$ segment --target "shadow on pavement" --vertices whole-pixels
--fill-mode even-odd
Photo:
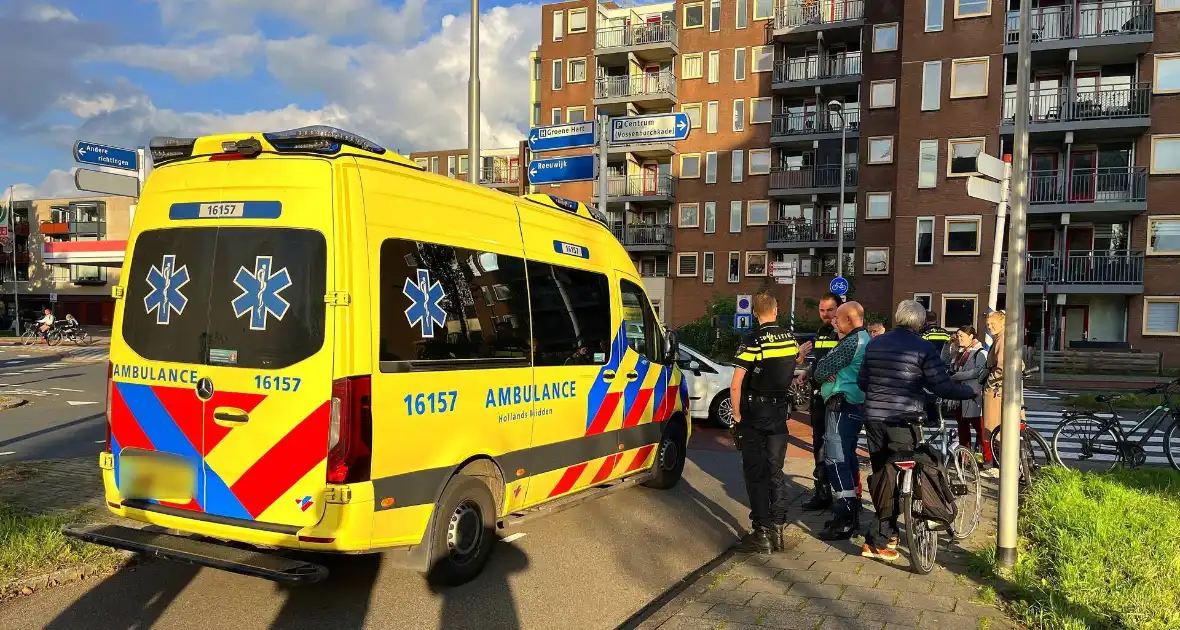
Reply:
[[[0,448],[11,444],[71,428],[76,426],[97,420],[101,420],[105,421],[105,412],[94,414],[55,426],[31,432],[5,440],[0,441]]]
[[[82,373],[74,372],[76,373],[64,374],[57,374],[34,379],[17,383],[10,384],[11,387],[17,387],[31,384],[39,382],[60,379],[68,379],[83,376]]]
[[[103,628],[109,630],[139,630],[153,627],[176,597],[187,588],[200,569],[191,565],[177,565],[168,571],[155,571],[153,580],[145,580],[140,570],[124,570],[100,581],[44,627],[48,630],[74,630],[78,628]],[[112,606],[112,602],[119,602],[118,606]],[[119,611],[113,615],[113,608]]]
[[[474,628],[494,628],[506,630],[517,630],[522,628],[520,617],[509,582],[509,576],[526,571],[530,564],[527,555],[515,545],[497,542],[492,558],[481,574],[473,581],[458,587],[445,588],[431,585],[432,592],[442,598],[439,625],[440,630],[456,630]]]
[[[364,626],[382,561],[380,553],[352,556],[336,556],[320,555],[310,559],[329,568],[329,576],[325,581],[314,585],[288,587],[276,584],[276,590],[285,594],[285,601],[271,624],[273,629],[302,628],[359,628]]]

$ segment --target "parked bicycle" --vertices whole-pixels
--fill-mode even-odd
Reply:
[[[1019,460],[1018,458],[1020,472],[1019,481],[1021,487],[1027,487],[1036,476],[1041,468],[1056,463],[1055,456],[1046,439],[1034,428],[1028,425],[1024,416],[1027,409],[1027,405],[1021,405],[1021,411]],[[993,462],[1000,463],[1002,427],[996,427],[989,432],[989,445]],[[1026,380],[1039,373],[1039,368],[1034,367],[1026,370],[1023,375]]]
[[[63,326],[57,327],[50,331],[48,337],[49,345],[55,346],[65,341],[71,342],[79,346],[89,345],[93,340],[90,334],[78,326]]]
[[[1163,431],[1163,450],[1172,467],[1180,472],[1180,422],[1172,398],[1175,386],[1180,385],[1180,378],[1170,382],[1135,392],[1142,395],[1162,395],[1161,402],[1140,417],[1133,427],[1125,429],[1114,403],[1121,398],[1121,394],[1098,395],[1094,400],[1108,406],[1110,418],[1104,418],[1092,412],[1081,410],[1068,410],[1063,413],[1063,420],[1055,430],[1052,441],[1054,457],[1061,463],[1067,454],[1072,459],[1092,463],[1109,470],[1121,464],[1129,468],[1135,468],[1147,463],[1147,444],[1158,432]],[[1079,451],[1066,450],[1067,445]],[[1134,439],[1141,429],[1142,435]]]

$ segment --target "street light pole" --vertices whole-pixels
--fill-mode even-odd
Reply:
[[[837,262],[836,277],[842,277],[844,272],[843,253],[844,248],[843,239],[843,228],[846,178],[846,159],[845,155],[846,149],[847,123],[845,119],[843,103],[837,100],[831,100],[828,104],[828,110],[837,114],[841,124],[841,139],[839,159],[841,159],[839,175],[840,179],[839,188],[839,201],[837,209],[837,224],[836,229],[837,251]]]
[[[468,149],[469,165],[468,179],[470,183],[480,184],[481,169],[480,152],[480,96],[479,73],[479,0],[471,0],[470,53],[469,104],[469,145]]]

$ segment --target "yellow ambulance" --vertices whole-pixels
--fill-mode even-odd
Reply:
[[[116,299],[107,408],[109,445],[99,458],[109,511],[142,525],[72,525],[65,533],[87,541],[285,582],[315,582],[327,571],[294,551],[383,553],[441,583],[458,584],[476,577],[491,554],[497,530],[600,494],[637,484],[670,489],[681,477],[689,434],[687,390],[675,362],[677,341],[659,325],[634,266],[599,214],[580,203],[547,195],[512,196],[424,171],[414,163],[355,134],[320,126],[285,131],[152,140],[154,166],[138,203]],[[271,552],[243,553],[243,545]]]

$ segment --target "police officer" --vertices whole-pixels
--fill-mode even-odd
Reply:
[[[788,442],[787,420],[790,413],[790,389],[799,348],[790,332],[777,324],[778,308],[776,299],[768,293],[761,293],[753,297],[753,313],[758,323],[756,330],[743,339],[734,360],[735,369],[730,388],[731,400],[740,401],[734,408],[734,425],[742,455],[744,477],[751,510],[752,532],[743,539],[740,549],[748,553],[767,553],[783,549],[783,533],[788,511],[787,484],[783,470]]]
[[[925,325],[920,333],[922,338],[932,343],[939,354],[941,356],[947,343],[951,341],[951,336],[949,332],[937,324],[937,314],[932,311],[928,311]]]
[[[813,477],[815,485],[814,495],[802,506],[807,510],[824,510],[832,504],[831,487],[829,483],[824,452],[824,434],[826,430],[825,411],[825,403],[820,391],[821,383],[810,377],[814,370],[814,362],[807,373],[811,394],[811,400],[809,413],[813,439]],[[802,345],[796,362],[802,365],[810,351],[815,363],[824,358],[838,344],[839,336],[834,324],[837,310],[841,302],[840,298],[834,294],[828,293],[821,297],[818,306],[820,318],[823,322],[816,335],[814,342],[809,342]]]

